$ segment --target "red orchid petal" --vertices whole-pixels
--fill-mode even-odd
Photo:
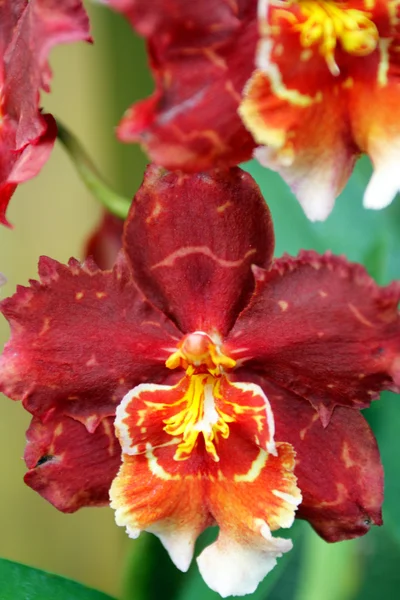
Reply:
[[[37,174],[47,161],[53,148],[57,135],[57,125],[55,120],[51,114],[44,114],[43,117],[46,127],[43,133],[38,139],[24,147],[22,151],[18,151],[14,154],[16,159],[8,178],[11,183],[21,183],[33,177]]]
[[[1,2],[0,7],[0,56],[3,57],[6,49],[11,40],[15,27],[25,8],[28,0],[9,0]],[[3,64],[1,59],[0,62],[0,80],[3,81]]]
[[[32,281],[29,288],[20,287],[15,295],[1,303],[2,312],[10,322],[12,335],[0,360],[0,390],[13,399],[22,399],[26,409],[43,420],[50,417],[54,409],[83,422],[90,432],[94,430],[103,417],[113,415],[116,406],[127,391],[140,382],[149,378],[153,381],[162,380],[169,374],[163,363],[176,345],[176,329],[167,319],[141,297],[122,256],[113,271],[102,272],[91,263],[80,264],[72,259],[67,267],[45,257],[41,259],[39,266],[41,282]]]
[[[324,429],[315,410],[303,399],[275,385],[269,381],[253,378],[263,389],[271,404],[276,424],[276,440],[288,442],[294,447],[296,454],[295,472],[303,499],[296,516],[308,520],[321,537],[331,542],[354,538],[366,534],[372,524],[382,525],[381,509],[383,500],[383,471],[375,438],[366,421],[359,411],[351,408],[337,407],[334,411],[328,426]]]
[[[122,237],[124,221],[108,212],[104,212],[102,221],[90,237],[86,244],[84,255],[92,257],[96,264],[103,270],[112,269],[122,244]]]
[[[10,200],[18,184],[27,180],[37,175],[48,159],[53,148],[57,133],[57,127],[54,118],[47,113],[43,117],[46,127],[42,135],[36,140],[21,150],[15,151],[15,125],[8,118],[4,121],[0,130],[0,223],[10,226],[5,214]]]
[[[44,120],[38,109],[39,89],[49,90],[49,82],[51,73],[47,58],[49,52],[56,44],[83,40],[90,41],[88,18],[80,0],[30,0],[17,23],[11,40],[4,57],[5,71],[5,78],[3,91],[5,112],[17,122],[16,144],[17,151],[43,135],[46,125]]]
[[[255,284],[250,268],[252,263],[268,267],[272,256],[274,240],[270,214],[256,184],[250,176],[237,168],[190,176],[166,172],[160,168],[152,166],[147,170],[143,184],[136,196],[126,223],[124,242],[127,253],[131,261],[135,279],[147,298],[173,319],[184,332],[199,330],[226,333],[248,300]]]
[[[103,419],[94,432],[90,434],[81,423],[59,414],[50,419],[44,424],[35,416],[27,432],[27,446],[25,452],[25,460],[29,470],[25,476],[25,482],[59,510],[69,513],[75,511],[84,506],[101,506],[109,504],[109,490],[111,483],[117,472],[121,461],[121,450],[114,433],[113,418]]]
[[[349,263],[343,257],[335,257],[328,253],[321,256],[312,251],[303,251],[297,258],[285,257],[275,261],[270,271],[256,271],[257,287],[251,302],[236,323],[223,350],[229,356],[259,370],[270,380],[310,401],[319,412],[324,426],[328,423],[333,408],[338,405],[360,408],[369,406],[371,400],[376,399],[382,389],[395,389],[394,381],[400,352],[400,322],[398,308],[400,293],[399,282],[380,289],[362,266]]]
[[[231,166],[250,158],[254,145],[251,135],[247,133],[237,113],[243,87],[253,71],[257,37],[256,12],[257,0],[222,1],[204,0],[201,4],[184,0],[157,0],[150,3],[145,0],[107,0],[107,4],[124,13],[136,30],[147,39],[150,62],[156,84],[156,90],[152,97],[135,105],[127,111],[118,129],[118,136],[123,141],[140,141],[153,161],[170,169],[181,169],[188,172],[197,172],[221,166]]]

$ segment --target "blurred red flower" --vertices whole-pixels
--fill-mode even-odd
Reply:
[[[232,166],[251,158],[255,143],[242,123],[237,111],[245,85],[255,68],[255,56],[258,37],[256,14],[258,0],[204,0],[200,2],[189,2],[185,0],[157,0],[150,3],[146,0],[106,0],[106,4],[123,13],[139,34],[146,38],[151,70],[155,79],[156,89],[151,97],[132,106],[126,113],[117,130],[119,139],[126,142],[140,142],[148,153],[152,161],[169,169],[181,169],[187,172],[205,171],[220,166]]]
[[[260,146],[255,153],[262,164],[278,171],[291,187],[311,220],[324,220],[331,211],[335,200],[345,185],[360,154],[365,152],[372,160],[374,171],[364,196],[364,206],[379,209],[388,205],[400,189],[400,11],[400,3],[383,0],[360,1],[306,0],[270,1],[260,0],[259,11],[261,41],[258,48],[258,69],[247,86],[240,112],[245,123]]]

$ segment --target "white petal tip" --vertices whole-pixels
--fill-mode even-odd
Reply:
[[[284,552],[291,549],[292,545],[290,540],[284,540],[270,536],[267,545],[261,541],[262,547],[258,546],[253,547],[249,542],[241,544],[231,538],[220,537],[217,542],[206,548],[197,559],[200,572],[206,584],[223,598],[230,596],[241,596],[253,593],[264,578],[276,565],[277,559]]]
[[[254,152],[254,156],[262,165],[279,173],[289,186],[300,203],[307,218],[312,222],[325,221],[332,211],[335,203],[335,199],[339,192],[326,178],[326,169],[317,169],[313,172],[309,171],[305,172],[298,167],[283,164],[277,160],[277,152],[273,149],[263,146],[259,146]]]
[[[175,530],[167,533],[163,532],[163,533],[155,531],[150,529],[150,531],[159,537],[160,540],[164,547],[167,551],[173,563],[180,571],[185,572],[188,570],[192,561],[196,536],[192,531],[184,532],[180,532]]]
[[[379,162],[373,173],[365,191],[363,202],[365,208],[378,210],[385,208],[389,205],[400,190],[400,178],[399,157],[397,152],[396,156],[388,157],[383,163]]]

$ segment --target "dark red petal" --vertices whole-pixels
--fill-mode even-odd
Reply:
[[[253,263],[268,267],[272,256],[274,241],[272,224],[269,211],[254,180],[246,173],[237,168],[196,175],[169,173],[152,165],[147,170],[143,184],[136,196],[126,223],[124,242],[138,285],[152,302],[172,318],[184,332],[200,330],[225,334],[233,324],[240,310],[245,306],[254,287],[254,279],[249,266]]]
[[[161,381],[170,373],[163,363],[176,345],[179,334],[171,323],[160,313],[144,300],[133,282],[122,254],[113,271],[100,271],[92,262],[82,265],[72,259],[67,267],[45,257],[41,259],[39,267],[41,282],[32,281],[29,288],[19,287],[16,294],[0,304],[1,310],[10,323],[12,336],[0,358],[0,390],[13,399],[22,399],[27,410],[43,420],[50,418],[54,409],[83,422],[90,431],[94,431],[102,417],[114,415],[116,406],[128,390],[144,380]]]
[[[27,432],[27,446],[25,452],[25,460],[29,470],[25,476],[25,482],[58,509],[68,513],[73,512],[84,506],[101,506],[109,503],[109,490],[112,480],[116,476],[121,460],[121,452],[119,443],[114,433],[113,418],[104,418],[94,432],[90,434],[81,423],[58,414],[44,424],[35,416]]]
[[[206,170],[220,166],[231,166],[250,158],[255,145],[251,135],[246,131],[237,112],[243,88],[254,68],[256,45],[258,36],[256,18],[257,0],[218,1],[204,0],[200,3],[186,0],[106,0],[108,4],[126,15],[135,29],[146,38],[156,89],[152,97],[133,106],[125,115],[118,129],[118,136],[123,141],[140,141],[153,161],[168,168],[194,172]]]
[[[319,410],[322,421],[326,425],[335,405],[366,407],[384,389],[395,389],[396,372],[400,354],[400,322],[398,309],[400,286],[398,282],[382,288],[371,279],[363,267],[349,263],[343,258],[328,254],[321,256],[312,251],[300,253],[297,258],[285,257],[275,261],[270,271],[256,270],[257,288],[250,304],[239,318],[229,337],[223,352],[237,360],[248,361],[248,365],[260,371],[269,379],[307,399]]]
[[[4,100],[4,111],[17,123],[16,142],[16,150],[22,149],[26,145],[42,136],[46,128],[46,124],[38,109],[39,93],[41,88],[48,91],[51,73],[47,58],[51,48],[57,44],[82,40],[90,40],[88,18],[80,0],[30,0],[17,23],[11,40],[4,57],[5,78],[2,92]]]
[[[0,81],[3,80],[3,68],[2,59],[6,49],[11,40],[15,27],[27,3],[27,0],[3,0],[0,4]]]
[[[84,252],[85,256],[91,256],[97,265],[104,270],[111,269],[114,264],[122,244],[122,236],[124,221],[108,212],[105,211],[101,222],[87,242]]]
[[[317,414],[308,402],[266,381],[261,385],[272,406],[276,428],[276,440],[291,443],[296,451],[296,462],[295,473],[304,500],[298,510],[298,517],[308,520],[321,537],[331,542],[354,538],[366,534],[372,524],[382,525],[381,509],[383,500],[383,471],[375,438],[365,419],[357,409],[338,407],[334,410],[330,423],[325,429],[322,425]]]

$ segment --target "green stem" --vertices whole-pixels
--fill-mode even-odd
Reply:
[[[84,183],[98,201],[100,201],[107,210],[121,219],[126,219],[131,204],[131,200],[118,194],[109,187],[103,180],[84,148],[75,136],[63,125],[57,120],[58,134],[58,138],[67,151],[81,178]]]

